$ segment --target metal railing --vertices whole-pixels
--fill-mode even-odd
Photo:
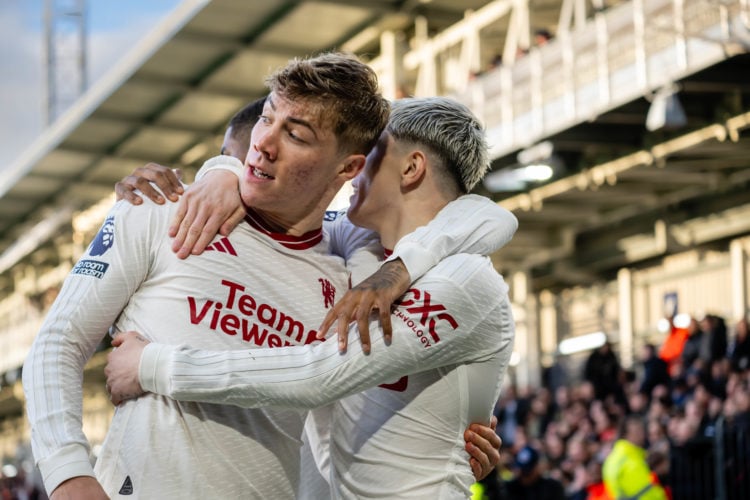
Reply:
[[[394,97],[399,75],[416,73],[415,95],[451,94],[469,106],[485,122],[494,158],[508,154],[661,88],[750,48],[750,14],[747,0],[631,0],[606,10],[598,10],[588,19],[580,19],[572,26],[568,18],[574,3],[582,11],[583,0],[564,0],[557,36],[543,46],[530,48],[527,53],[519,49],[528,47],[529,5],[525,0],[495,0],[432,38],[417,37],[415,47],[404,53],[399,53],[390,37],[385,37],[381,56],[372,61],[390,97]],[[493,43],[484,39],[484,31],[495,25],[507,27],[502,59],[502,65],[472,79],[482,52],[479,47]]]
[[[682,445],[672,447],[670,451],[670,467],[669,482],[674,500],[738,500],[750,498],[750,426],[750,421],[740,425],[730,425],[721,416],[716,423],[713,436],[694,438]]]
[[[526,56],[483,75],[456,96],[481,116],[487,127],[494,157],[502,156],[606,112],[725,59],[749,48],[741,42],[748,34],[748,26],[743,22],[747,8],[741,0],[710,1],[706,0],[634,0],[607,11],[598,13],[582,27],[574,31],[560,33],[554,40],[539,48],[532,48]]]

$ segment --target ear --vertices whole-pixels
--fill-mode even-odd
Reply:
[[[366,156],[359,154],[347,156],[343,161],[340,169],[338,175],[345,181],[351,180],[357,176],[363,169],[366,161]]]
[[[402,188],[410,188],[418,186],[419,184],[425,176],[427,168],[427,157],[422,151],[414,150],[408,156],[405,163],[403,164],[401,172],[401,184]]]

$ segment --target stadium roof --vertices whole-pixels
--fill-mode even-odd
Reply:
[[[115,182],[149,160],[175,167],[194,167],[218,151],[220,134],[230,116],[245,103],[264,94],[263,76],[292,57],[339,47],[362,54],[379,54],[379,34],[385,30],[413,30],[415,15],[428,17],[431,30],[442,30],[463,18],[465,9],[481,8],[488,0],[330,0],[308,1],[272,0],[257,2],[226,0],[186,0],[50,128],[0,177],[0,274],[70,225],[71,215],[111,194]],[[549,138],[570,170],[551,183],[514,196],[488,193],[517,214],[522,225],[510,246],[497,255],[497,264],[506,270],[509,263],[533,271],[540,287],[588,283],[622,266],[684,248],[750,232],[749,159],[743,152],[748,146],[750,88],[746,78],[750,64],[747,54],[739,55],[678,82],[688,122],[687,130],[646,133],[644,126],[650,102],[641,98]],[[533,26],[555,26],[561,0],[548,0],[536,3]],[[495,167],[515,162],[511,157],[498,159]]]
[[[377,51],[381,31],[409,29],[418,13],[429,18],[431,28],[441,30],[463,18],[464,10],[483,6],[487,0],[435,0],[428,3],[413,0],[327,0],[311,1],[265,0],[261,2],[227,0],[185,0],[127,55],[21,155],[0,178],[0,274],[69,223],[73,211],[90,205],[112,193],[115,182],[148,161],[176,167],[193,166],[214,155],[220,144],[217,139],[232,114],[249,101],[264,94],[264,77],[273,69],[284,65],[290,58],[337,48],[363,53],[370,49]]]

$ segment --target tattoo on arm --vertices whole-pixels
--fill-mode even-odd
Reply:
[[[379,290],[398,289],[404,288],[401,293],[405,292],[409,284],[409,276],[403,263],[399,260],[390,261],[382,265],[378,271],[353,288],[355,290],[378,292]]]

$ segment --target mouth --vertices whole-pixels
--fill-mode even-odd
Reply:
[[[269,180],[275,179],[276,178],[260,169],[251,165],[249,167],[250,172],[252,176],[258,178],[258,179]]]

